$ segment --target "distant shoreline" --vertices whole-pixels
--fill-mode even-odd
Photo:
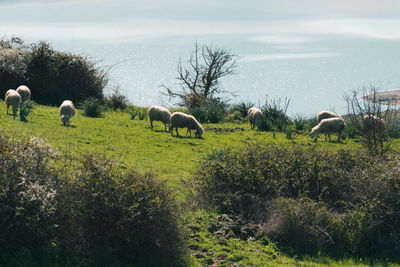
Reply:
[[[396,88],[398,89],[394,89],[381,92],[376,92],[374,97],[373,93],[368,95],[366,98],[366,99],[371,101],[372,102],[378,102],[382,104],[390,105],[394,105],[399,106],[400,104],[400,88]]]

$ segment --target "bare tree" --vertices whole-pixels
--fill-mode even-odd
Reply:
[[[370,86],[369,88],[365,87],[362,88],[362,95],[360,98],[360,91],[352,91],[350,95],[346,93],[344,97],[347,103],[347,110],[349,122],[361,136],[362,142],[367,148],[370,153],[375,156],[383,156],[390,148],[392,144],[392,140],[388,134],[391,128],[397,127],[398,122],[397,117],[397,113],[396,103],[389,103],[386,98],[384,102],[381,102],[376,90],[375,86]]]
[[[237,56],[230,51],[221,48],[217,48],[210,46],[199,46],[197,42],[196,42],[194,51],[192,53],[188,62],[188,66],[184,67],[180,58],[179,60],[177,69],[178,73],[178,78],[180,85],[180,91],[176,91],[164,85],[161,86],[166,89],[166,95],[180,98],[181,102],[179,104],[188,108],[199,107],[207,101],[211,101],[217,99],[217,95],[223,93],[228,93],[233,94],[232,92],[223,90],[220,83],[220,79],[224,77],[235,73],[235,69],[237,66]]]

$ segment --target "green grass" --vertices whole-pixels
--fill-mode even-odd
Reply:
[[[12,115],[6,115],[6,105],[0,100],[0,131],[7,136],[16,140],[37,136],[44,139],[65,158],[65,164],[73,163],[73,158],[83,153],[93,153],[101,157],[104,156],[123,163],[122,165],[142,172],[149,171],[159,173],[161,178],[166,180],[171,186],[175,188],[178,196],[183,195],[180,180],[188,178],[205,156],[214,151],[225,149],[237,150],[249,143],[263,143],[284,144],[289,146],[297,145],[319,149],[360,148],[360,143],[350,140],[345,140],[338,144],[323,141],[313,142],[307,134],[302,135],[294,134],[291,140],[287,139],[285,133],[279,133],[265,132],[252,131],[247,123],[243,124],[224,123],[218,124],[203,124],[205,132],[202,139],[185,137],[186,129],[180,129],[181,138],[173,137],[168,133],[164,133],[164,125],[160,122],[154,122],[155,127],[152,131],[148,120],[131,120],[128,112],[112,111],[105,112],[103,118],[86,118],[81,110],[77,110],[76,115],[71,118],[71,127],[63,127],[60,118],[57,107],[35,105],[33,112],[28,118],[28,122],[22,122],[18,118],[14,121]],[[265,245],[261,241],[241,240],[234,238],[228,239],[226,245],[221,245],[217,237],[209,233],[205,228],[209,220],[217,215],[210,213],[202,212],[186,215],[184,225],[195,223],[199,225],[199,229],[196,233],[196,241],[190,239],[189,243],[195,242],[198,249],[191,251],[193,267],[215,263],[222,265],[236,262],[245,266],[280,266],[284,265],[301,266],[351,266],[359,263],[353,259],[345,260],[334,260],[324,256],[311,258],[289,257],[279,251],[274,244]],[[204,257],[195,257],[199,251],[204,252]],[[395,149],[400,147],[398,139],[394,144]],[[69,157],[72,162],[66,162]]]
[[[333,149],[340,147],[360,146],[353,142],[345,141],[340,144],[325,142],[314,142],[307,136],[294,135],[289,141],[284,133],[277,133],[274,139],[272,132],[263,132],[251,131],[248,124],[235,124],[231,123],[213,124],[204,124],[205,132],[202,139],[185,137],[186,129],[180,129],[181,138],[173,137],[168,133],[164,133],[164,125],[160,122],[155,122],[155,126],[152,131],[148,120],[130,120],[129,113],[119,112],[105,112],[104,118],[91,118],[83,116],[83,111],[77,110],[76,116],[72,117],[71,122],[72,127],[63,127],[56,107],[36,105],[26,123],[5,114],[5,104],[1,101],[0,108],[4,113],[0,115],[0,126],[5,135],[18,139],[36,136],[44,139],[62,154],[75,156],[81,153],[94,153],[100,156],[105,156],[124,163],[128,166],[141,171],[150,171],[157,172],[168,181],[174,184],[181,179],[187,178],[204,156],[213,151],[222,148],[238,149],[248,143],[256,142],[279,143],[294,145],[312,146]]]

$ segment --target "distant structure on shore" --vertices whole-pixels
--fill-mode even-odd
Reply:
[[[365,97],[367,101],[384,104],[389,105],[393,105],[400,106],[400,88],[396,88],[398,89],[393,89],[381,92],[377,92],[373,93],[370,94]]]

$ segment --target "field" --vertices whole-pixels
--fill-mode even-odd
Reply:
[[[182,200],[184,191],[181,181],[187,179],[200,163],[204,157],[210,153],[222,149],[228,149],[237,150],[249,143],[277,143],[289,146],[296,145],[307,147],[313,146],[317,149],[336,149],[341,147],[360,148],[360,144],[353,140],[343,140],[340,144],[321,141],[313,142],[306,133],[294,134],[289,139],[285,133],[260,132],[252,131],[247,123],[243,124],[225,123],[203,125],[205,132],[202,139],[185,137],[186,129],[180,129],[180,139],[164,132],[164,124],[155,121],[155,127],[152,131],[148,120],[131,120],[127,112],[111,111],[105,112],[103,118],[90,118],[83,116],[81,110],[71,119],[72,127],[62,127],[57,107],[36,105],[27,122],[22,122],[17,117],[15,121],[11,115],[5,115],[6,108],[4,102],[0,102],[0,127],[3,134],[15,140],[25,139],[36,136],[46,140],[59,154],[72,159],[71,163],[65,160],[65,164],[74,164],[73,159],[83,153],[92,153],[98,156],[110,158],[119,162],[124,166],[143,172],[149,171],[158,173],[176,192],[178,199]],[[191,253],[190,265],[198,266],[216,263],[215,259],[227,263],[237,263],[244,266],[252,265],[257,266],[339,266],[368,265],[361,259],[332,259],[323,255],[302,257],[298,255],[289,256],[277,248],[275,244],[252,240],[245,241],[234,238],[229,239],[222,243],[213,235],[206,230],[206,226],[219,216],[211,212],[196,211],[185,214],[183,223],[188,230],[188,241]],[[394,150],[398,149],[397,139],[394,145]]]

